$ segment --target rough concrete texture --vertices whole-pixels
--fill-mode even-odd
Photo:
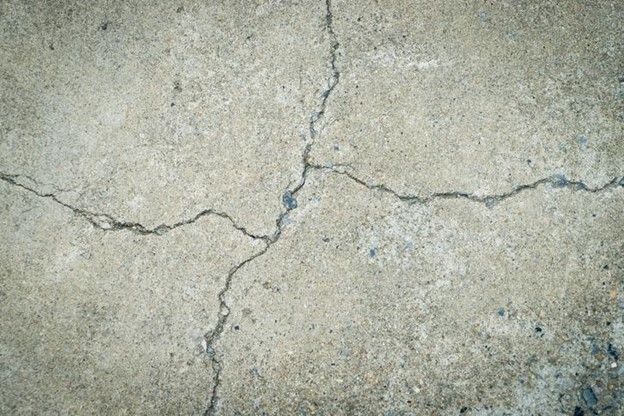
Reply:
[[[533,1],[465,2],[308,0],[239,2],[0,2],[0,414],[409,415],[622,415],[624,404],[624,232],[624,3],[616,1]]]

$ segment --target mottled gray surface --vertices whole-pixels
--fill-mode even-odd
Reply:
[[[410,415],[621,415],[624,401],[624,223],[624,2],[538,1],[465,2],[304,0],[237,2],[44,2],[4,1],[0,3],[0,399],[1,414]]]

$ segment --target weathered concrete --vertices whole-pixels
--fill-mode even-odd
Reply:
[[[557,415],[622,414],[624,333],[624,73],[624,2],[464,2],[307,0],[254,2],[2,2],[0,10],[0,414],[212,414]]]

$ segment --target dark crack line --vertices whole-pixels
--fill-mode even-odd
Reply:
[[[340,73],[337,67],[337,59],[339,44],[335,33],[333,29],[333,15],[331,9],[331,0],[326,0],[326,7],[325,26],[330,39],[330,56],[331,74],[327,81],[327,87],[321,95],[321,101],[317,111],[313,112],[310,117],[309,124],[310,136],[313,142],[318,135],[317,124],[324,116],[327,106],[327,102],[331,94],[339,82],[340,78]]]
[[[427,195],[402,194],[392,189],[384,184],[372,184],[367,182],[347,171],[343,170],[339,170],[333,167],[318,165],[308,165],[309,169],[325,171],[344,176],[361,185],[369,189],[387,193],[404,202],[412,204],[416,203],[421,204],[427,204],[438,199],[464,199],[475,202],[487,204],[485,206],[491,206],[528,190],[533,190],[545,185],[550,185],[554,188],[568,188],[576,191],[580,191],[592,193],[597,193],[610,188],[624,187],[624,177],[615,177],[604,184],[594,188],[590,187],[582,181],[568,179],[562,175],[554,175],[544,178],[539,179],[531,183],[518,185],[511,190],[503,193],[480,196],[471,193],[460,191],[456,191],[438,192]]]
[[[313,145],[319,134],[317,125],[325,115],[328,99],[339,82],[340,76],[337,66],[337,53],[339,46],[333,27],[333,17],[331,7],[331,0],[326,0],[325,28],[330,38],[330,59],[331,73],[327,81],[327,87],[322,93],[318,108],[312,113],[309,119],[309,127],[310,137],[302,152],[302,170],[299,180],[295,186],[287,190],[284,195],[293,200],[294,204],[286,204],[286,209],[277,217],[275,231],[268,240],[264,249],[239,264],[230,271],[224,287],[219,294],[220,305],[218,321],[214,329],[205,335],[206,349],[211,359],[214,372],[212,394],[207,408],[204,416],[210,416],[216,413],[219,396],[222,366],[217,356],[214,346],[221,336],[230,313],[225,298],[230,288],[234,275],[245,265],[266,253],[272,245],[278,241],[282,234],[289,213],[297,207],[295,196],[305,185],[309,172],[315,168],[308,159]]]
[[[130,222],[116,219],[110,215],[105,213],[98,213],[76,207],[65,202],[58,197],[53,193],[45,193],[21,183],[18,178],[22,177],[27,178],[33,182],[40,183],[28,176],[23,175],[0,173],[0,179],[5,182],[23,189],[42,198],[47,198],[72,211],[75,215],[83,218],[95,228],[105,231],[119,231],[126,230],[141,235],[155,235],[160,236],[177,228],[195,223],[202,217],[213,215],[228,220],[234,228],[246,236],[255,240],[262,240],[266,242],[270,240],[269,236],[263,235],[257,235],[250,232],[244,227],[239,225],[231,216],[226,213],[212,209],[205,209],[189,219],[183,220],[170,225],[166,224],[162,224],[153,228],[149,228],[137,222]]]
[[[214,345],[223,332],[225,324],[230,313],[230,310],[226,302],[226,296],[231,287],[234,276],[238,270],[248,263],[261,256],[267,252],[272,243],[266,243],[265,247],[260,251],[233,267],[229,272],[224,285],[218,295],[219,303],[218,319],[214,329],[210,331],[204,336],[206,344],[206,352],[210,358],[214,374],[212,379],[213,383],[211,398],[207,409],[204,415],[211,415],[215,412],[218,399],[218,390],[220,383],[221,367],[221,362],[217,359]]]

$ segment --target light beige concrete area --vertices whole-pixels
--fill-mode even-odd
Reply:
[[[624,93],[624,3],[619,1],[414,1],[276,0],[206,2],[194,1],[0,1],[0,414],[13,415],[561,415],[624,415]]]

